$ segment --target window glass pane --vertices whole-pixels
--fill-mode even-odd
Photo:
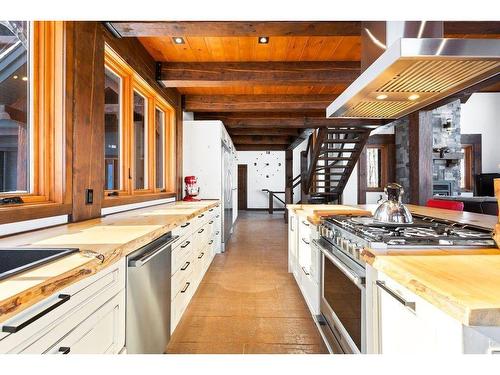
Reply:
[[[138,93],[134,91],[134,109],[133,113],[134,129],[134,160],[135,182],[135,189],[144,189],[147,185],[147,170],[146,166],[147,144],[147,137],[146,116],[147,110],[146,106],[147,104],[145,98]]]
[[[155,132],[156,154],[156,188],[162,189],[165,187],[164,180],[164,171],[165,165],[164,161],[165,149],[164,151],[165,145],[164,146],[165,138],[165,113],[157,108],[155,111],[155,115],[156,119],[155,124]]]
[[[381,151],[379,148],[371,148],[367,148],[367,188],[379,188],[381,184],[381,167],[380,163],[381,159],[380,154],[381,156]]]
[[[110,70],[106,68],[105,71],[105,189],[110,190],[120,190],[120,175],[121,135],[121,78],[115,74]]]
[[[0,192],[29,192],[29,158],[30,154],[29,133],[29,83],[30,79],[29,70],[29,48],[28,23],[17,21],[0,21]]]

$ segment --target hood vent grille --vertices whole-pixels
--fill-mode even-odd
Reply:
[[[391,117],[399,112],[411,107],[414,103],[406,101],[385,101],[381,102],[377,101],[364,101],[359,103],[354,107],[346,112],[345,111],[344,117],[379,118]]]
[[[397,119],[493,77],[498,77],[500,82],[500,40],[492,39],[479,39],[401,38],[392,45],[359,76],[348,88],[331,103],[327,109],[327,117],[378,119]]]
[[[494,61],[470,60],[448,60],[444,61],[428,60],[426,61],[418,61],[409,66],[408,68],[377,90],[377,92],[392,92],[415,93],[438,93],[449,89],[460,82],[465,78],[471,78],[483,74],[489,70],[500,66],[500,62]]]

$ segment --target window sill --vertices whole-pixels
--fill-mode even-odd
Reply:
[[[143,202],[153,200],[168,198],[176,197],[176,194],[173,192],[166,192],[164,193],[142,193],[137,195],[121,196],[105,196],[103,202],[102,207],[111,207],[119,205],[123,205],[127,204]]]
[[[47,217],[60,215],[71,214],[72,205],[70,204],[55,203],[52,202],[48,203],[28,203],[12,206],[0,207],[0,224],[4,224]]]

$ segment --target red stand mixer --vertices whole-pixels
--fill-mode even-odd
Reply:
[[[184,178],[185,186],[185,190],[186,196],[182,199],[185,201],[200,201],[200,199],[195,198],[199,193],[200,188],[198,187],[197,182],[197,178],[194,176],[187,176]]]

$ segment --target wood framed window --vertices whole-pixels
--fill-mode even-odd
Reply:
[[[376,134],[369,137],[367,143],[361,152],[358,164],[358,204],[366,204],[368,198],[373,204],[374,195],[378,197],[382,194],[367,194],[370,193],[382,193],[387,184],[395,181],[395,138],[394,134]]]
[[[65,22],[29,22],[1,21],[0,26],[0,33],[3,37],[0,43],[0,208],[3,214],[8,211],[18,210],[24,214],[17,213],[9,217],[9,221],[69,213],[70,193],[68,186],[71,177],[70,168],[66,163],[67,156],[65,118]],[[16,197],[20,197],[23,203],[16,203],[12,200]],[[45,205],[35,214],[38,205]]]
[[[382,191],[388,182],[388,159],[388,154],[386,145],[370,145],[366,147],[366,191],[371,191],[378,192]]]
[[[128,65],[116,52],[106,45],[105,54],[106,139],[105,152],[105,200],[103,206],[108,206],[175,195],[175,110],[132,69]]]
[[[464,156],[460,163],[461,175],[460,185],[461,191],[469,191],[469,192],[473,190],[473,145],[468,145],[462,144],[462,152]]]

